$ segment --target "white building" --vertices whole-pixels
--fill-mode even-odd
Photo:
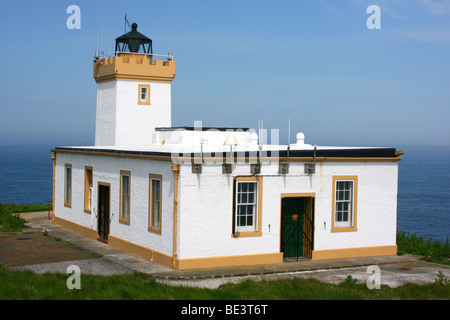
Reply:
[[[175,63],[170,55],[166,61],[156,59],[151,50],[151,40],[139,34],[134,24],[131,32],[117,39],[116,56],[94,60],[94,77],[97,83],[97,100],[95,145],[83,147],[57,147],[53,150],[54,176],[54,204],[53,221],[69,229],[177,269],[276,263],[299,258],[320,259],[397,254],[396,227],[398,162],[402,153],[390,148],[323,147],[306,144],[302,133],[297,134],[296,143],[289,146],[262,144],[259,132],[246,128],[206,128],[196,124],[191,127],[171,127],[171,84],[175,76]],[[144,54],[137,52],[146,46]]]

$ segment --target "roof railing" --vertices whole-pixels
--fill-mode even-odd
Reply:
[[[132,54],[136,54],[150,56],[154,56],[159,57],[163,59],[167,59],[169,61],[174,60],[172,53],[170,51],[167,55],[159,54],[132,52],[118,51],[107,53],[102,53],[101,55],[97,49],[94,58],[95,61],[100,61],[104,59],[116,56],[121,53]]]

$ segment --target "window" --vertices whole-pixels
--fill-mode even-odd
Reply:
[[[119,222],[130,225],[130,181],[131,173],[128,171],[121,171],[120,176],[120,213]]]
[[[141,84],[138,86],[139,90],[138,104],[141,105],[150,105],[150,85],[145,85]]]
[[[162,175],[150,174],[149,177],[149,225],[148,229],[149,231],[161,234],[161,230],[162,196]]]
[[[70,164],[65,164],[65,172],[64,199],[64,206],[71,208],[72,192],[72,165]]]
[[[233,229],[233,236],[237,237],[262,236],[261,227],[262,199],[262,177],[236,177],[234,183]]]
[[[333,176],[333,202],[332,225],[331,232],[352,231],[356,231],[357,229],[356,223],[357,203],[357,186],[358,176]]]
[[[92,167],[85,167],[85,178],[84,199],[84,211],[87,213],[91,213],[92,208],[93,186],[93,171]]]

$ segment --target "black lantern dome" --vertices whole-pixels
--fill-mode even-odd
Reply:
[[[137,53],[141,52],[151,54],[153,54],[152,45],[152,40],[137,31],[137,24],[133,22],[131,31],[117,38],[116,39],[116,47],[115,52],[128,52]]]

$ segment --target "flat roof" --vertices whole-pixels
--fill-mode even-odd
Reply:
[[[293,149],[287,150],[287,146],[273,146],[269,145],[270,148],[262,149],[262,156],[270,157],[274,156],[283,158],[288,156],[294,158],[355,158],[398,158],[399,153],[395,148],[381,147],[321,147],[317,146],[315,150],[311,145],[308,149]],[[56,147],[51,151],[95,153],[123,155],[158,156],[166,157],[177,156],[192,157],[200,155],[200,149],[184,149],[176,146],[164,145],[156,146],[137,146],[131,147],[109,146],[94,146]],[[239,148],[232,150],[235,156],[259,156],[260,152],[257,146],[246,146],[238,146]],[[210,154],[214,156],[228,152],[226,149],[216,149],[203,149],[203,154]]]
[[[197,127],[189,126],[180,126],[178,127],[157,127],[156,126],[155,131],[172,131],[176,130],[193,131],[209,131],[207,130],[215,131],[213,130],[220,131],[233,131],[240,130],[245,132],[250,131],[250,128],[240,127],[207,127],[201,126]]]

